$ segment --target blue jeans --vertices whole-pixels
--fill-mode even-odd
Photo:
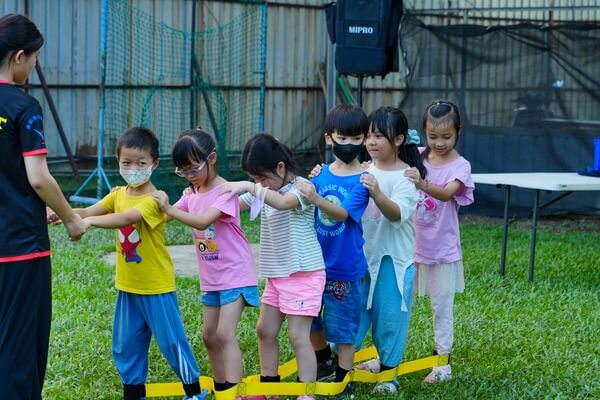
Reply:
[[[340,344],[351,344],[355,343],[358,331],[360,320],[360,308],[363,295],[363,279],[351,282],[327,280],[324,288],[321,316],[314,318],[310,331],[325,331],[326,340],[331,343]]]

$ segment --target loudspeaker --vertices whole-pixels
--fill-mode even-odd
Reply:
[[[326,8],[327,23],[328,33],[331,41],[336,44],[335,65],[338,72],[350,75],[372,76],[377,75],[385,76],[387,72],[399,71],[398,29],[402,13],[402,0],[339,0],[335,3],[329,4]]]

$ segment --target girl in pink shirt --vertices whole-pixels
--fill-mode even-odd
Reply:
[[[454,293],[464,291],[464,277],[458,218],[458,208],[473,203],[474,184],[471,175],[470,163],[457,152],[455,147],[460,135],[460,118],[457,105],[445,100],[432,102],[426,109],[423,119],[423,129],[427,144],[421,154],[427,171],[426,178],[422,178],[417,169],[411,168],[405,174],[421,191],[415,215],[417,277],[415,281],[418,295],[429,295],[433,312],[433,322],[436,345],[435,354],[450,354],[453,342],[453,313]],[[425,378],[425,383],[435,383],[451,379],[452,375],[450,364],[444,366],[434,367],[432,372]]]
[[[245,306],[259,307],[259,300],[257,275],[251,248],[240,225],[240,209],[238,196],[230,192],[222,192],[222,186],[227,181],[218,175],[216,165],[217,157],[215,141],[209,134],[199,129],[182,132],[172,151],[176,174],[189,182],[190,186],[175,205],[170,205],[167,193],[160,191],[153,194],[155,199],[170,218],[176,219],[190,226],[197,254],[203,307],[203,341],[207,349],[213,374],[215,391],[226,390],[240,383],[243,375],[242,356],[236,336],[236,329]]]

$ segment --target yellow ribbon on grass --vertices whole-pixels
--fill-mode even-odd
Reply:
[[[260,375],[252,375],[244,378],[243,382],[227,390],[214,392],[214,382],[212,378],[205,376],[200,376],[200,386],[213,392],[217,400],[235,400],[236,396],[247,395],[265,395],[269,396],[278,395],[298,396],[303,394],[312,395],[335,395],[341,393],[345,388],[348,382],[357,382],[372,383],[392,381],[395,377],[434,367],[448,364],[448,355],[435,355],[402,363],[395,368],[375,374],[364,370],[353,370],[349,372],[343,382],[314,382],[308,383],[288,382],[266,383],[260,382]],[[160,397],[184,395],[182,384],[178,383],[166,383],[146,384],[146,397]],[[283,380],[297,372],[297,363],[295,358],[279,366],[278,371]],[[374,346],[355,352],[354,363],[360,363],[378,356]]]

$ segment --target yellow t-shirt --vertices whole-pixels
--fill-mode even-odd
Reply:
[[[103,207],[110,213],[117,213],[124,212],[132,208],[138,209],[142,216],[142,221],[127,227],[116,229],[116,246],[117,252],[115,285],[117,289],[130,293],[143,294],[159,294],[175,291],[175,276],[173,263],[165,245],[165,237],[166,215],[161,211],[159,206],[153,199],[150,194],[135,196],[128,195],[125,186],[105,196],[99,203]]]

